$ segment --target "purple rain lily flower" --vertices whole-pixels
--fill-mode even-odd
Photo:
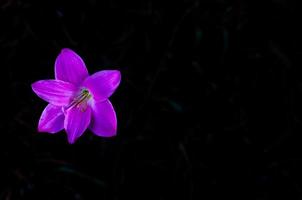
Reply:
[[[39,121],[38,128],[38,132],[46,132],[54,134],[64,129],[67,131],[68,141],[71,144],[75,142],[84,132],[88,127],[96,136],[110,137],[116,135],[117,123],[116,114],[112,105],[108,99],[113,93],[119,85],[122,76],[118,70],[105,70],[97,72],[90,76],[83,60],[74,51],[64,48],[58,56],[55,62],[55,80],[41,80],[32,84],[33,91],[41,98],[49,103],[43,111]]]

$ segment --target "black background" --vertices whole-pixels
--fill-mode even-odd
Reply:
[[[0,0],[0,67],[1,71],[0,178],[0,199],[78,199],[102,199],[106,200],[129,199],[157,200],[172,199],[248,199],[302,199],[302,193],[302,94],[302,30],[302,9],[301,2],[292,0],[235,1],[215,0],[134,1],[130,0],[45,1]],[[32,92],[30,85],[35,81],[54,77],[54,60],[64,46],[75,50],[85,61],[90,73],[106,69],[119,69],[123,75],[121,85],[111,99],[118,115],[118,136],[113,138],[99,138],[88,131],[73,145],[68,145],[65,131],[54,135],[37,133],[36,129],[39,117],[46,104]]]

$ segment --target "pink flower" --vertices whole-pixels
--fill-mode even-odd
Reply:
[[[38,126],[38,131],[41,132],[56,133],[64,129],[66,130],[69,143],[74,143],[84,132],[88,127],[96,136],[110,137],[116,135],[117,123],[116,114],[112,105],[108,99],[114,92],[120,83],[121,75],[118,70],[106,70],[97,72],[90,76],[84,62],[79,55],[69,49],[63,49],[57,58],[55,64],[55,80],[44,80],[38,81],[32,84],[32,89],[38,96],[49,103],[41,115]]]

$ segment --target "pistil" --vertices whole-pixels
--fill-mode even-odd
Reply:
[[[79,95],[75,96],[75,97],[67,107],[65,108],[66,110],[73,107],[80,108],[83,113],[86,110],[87,106],[87,102],[91,97],[91,95],[88,90],[84,88],[80,91]]]

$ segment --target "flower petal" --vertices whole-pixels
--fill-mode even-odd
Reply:
[[[116,114],[112,105],[110,101],[106,100],[107,101],[99,102],[95,102],[95,101],[91,103],[92,114],[92,118],[90,126],[90,128],[95,135],[106,137],[111,137],[116,135],[117,125],[117,121]]]
[[[73,51],[69,49],[65,48],[66,49],[62,49],[61,53],[58,56],[55,62],[55,77],[56,79],[72,83],[76,85],[79,85],[89,74],[84,62],[79,55],[78,55]]]
[[[41,132],[56,133],[60,131],[64,128],[64,115],[61,107],[48,104],[42,113],[42,114],[39,121],[38,127],[38,131]]]
[[[77,107],[73,107],[68,110],[67,111],[64,123],[64,127],[66,131],[68,136],[68,140],[70,144],[72,144],[82,135],[89,125],[90,123],[91,115],[91,111],[90,107],[87,107],[85,111],[83,111],[79,108]]]
[[[48,102],[54,105],[59,106],[63,106],[68,104],[76,91],[76,87],[73,85],[69,83],[63,81],[57,80],[42,80],[36,82],[31,85],[33,90],[39,97]]]
[[[106,99],[112,95],[112,94],[118,86],[120,82],[121,78],[121,73],[117,70],[104,70],[96,73],[89,77],[83,82],[83,86],[87,88],[92,94],[95,101],[101,101]]]

